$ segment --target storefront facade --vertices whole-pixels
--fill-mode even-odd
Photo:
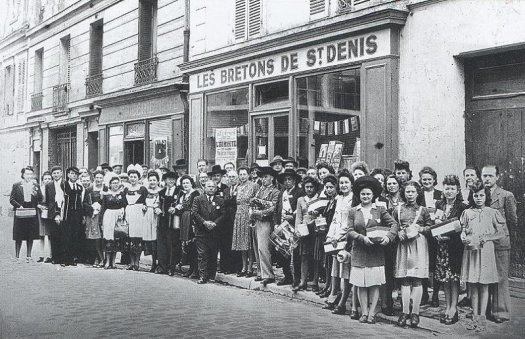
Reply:
[[[240,49],[228,57],[220,53],[181,65],[181,69],[189,74],[190,92],[189,96],[191,140],[189,158],[191,168],[195,167],[197,159],[204,158],[214,165],[232,161],[239,166],[254,163],[267,166],[274,156],[293,157],[303,166],[312,165],[319,161],[329,161],[336,169],[346,167],[356,160],[365,160],[373,167],[385,167],[397,157],[397,93],[399,50],[399,30],[406,18],[406,12],[387,10],[376,14],[373,26],[365,17],[349,26],[344,23],[310,31],[304,30],[286,39]],[[251,54],[258,57],[247,58]]]

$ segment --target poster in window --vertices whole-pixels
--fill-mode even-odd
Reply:
[[[326,159],[325,161],[330,164],[331,163],[333,154],[335,149],[336,141],[329,141],[326,157]]]
[[[154,147],[154,153],[152,157],[151,161],[154,167],[154,168],[158,168],[162,166],[168,167],[169,162],[168,149],[168,142],[167,137],[161,137],[153,139]]]
[[[337,171],[339,169],[341,162],[342,156],[342,152],[344,144],[342,142],[338,142],[338,140],[335,145],[334,150],[332,157],[331,164],[333,168]]]
[[[237,128],[219,128],[215,129],[215,164],[221,165],[222,168],[226,163],[231,162],[236,164],[238,147],[237,149]]]
[[[326,161],[327,152],[328,148],[328,144],[326,142],[325,144],[321,144],[318,157],[317,162],[318,163],[325,161]]]

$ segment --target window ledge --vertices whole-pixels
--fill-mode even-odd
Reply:
[[[517,97],[521,96],[525,96],[525,92],[516,92],[512,93],[506,93],[490,95],[487,95],[473,96],[471,100],[475,101],[476,100],[483,100],[500,99]]]

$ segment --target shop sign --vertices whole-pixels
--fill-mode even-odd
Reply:
[[[190,76],[190,91],[195,92],[213,89],[285,75],[349,63],[388,55],[390,51],[390,34],[388,29],[375,32],[306,47],[300,49],[273,55],[237,64],[206,71]]]
[[[216,128],[215,131],[215,164],[221,165],[222,168],[226,163],[231,162],[236,164],[237,156],[237,128]]]

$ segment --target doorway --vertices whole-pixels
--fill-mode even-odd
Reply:
[[[289,116],[287,112],[282,114],[262,115],[253,116],[252,121],[253,140],[252,140],[254,159],[260,166],[267,166],[274,156],[279,155],[284,158],[289,157]]]
[[[137,164],[141,165],[145,163],[144,158],[145,160],[144,147],[144,140],[134,140],[132,141],[124,141],[124,160],[125,158],[124,168],[131,164]]]

